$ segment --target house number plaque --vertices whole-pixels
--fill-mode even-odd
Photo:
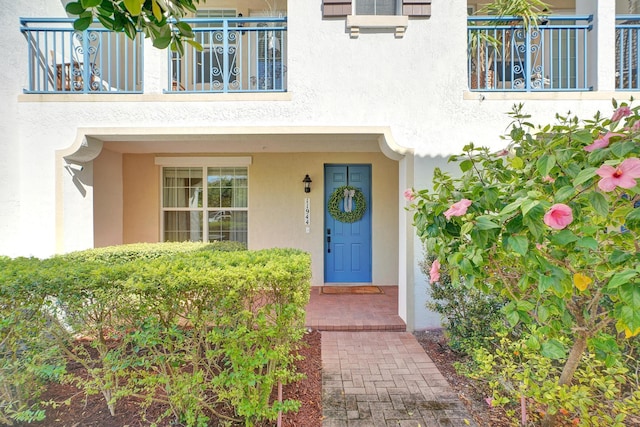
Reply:
[[[304,224],[307,226],[311,225],[310,224],[310,198],[305,198],[304,217]]]

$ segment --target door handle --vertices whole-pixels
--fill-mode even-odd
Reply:
[[[331,235],[331,230],[329,227],[327,230],[327,235],[326,239],[327,243],[327,253],[331,253],[330,242],[331,242],[331,238],[330,233]]]

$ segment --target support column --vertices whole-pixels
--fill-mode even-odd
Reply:
[[[615,18],[616,6],[615,2],[609,1],[587,0],[582,0],[576,3],[576,13],[580,15],[593,14],[594,18],[592,31],[587,36],[589,46],[595,47],[589,50],[589,56],[587,65],[588,85],[593,86],[594,90],[605,91],[613,91],[615,88],[615,48],[611,48],[615,46]]]
[[[154,47],[150,38],[144,39],[144,93],[151,94],[161,94],[164,89],[167,88],[168,80],[168,57],[170,50],[168,49],[159,49]]]

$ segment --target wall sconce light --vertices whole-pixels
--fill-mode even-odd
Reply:
[[[304,183],[304,191],[305,193],[309,193],[311,190],[310,185],[312,182],[312,181],[308,174],[306,174],[302,182]]]

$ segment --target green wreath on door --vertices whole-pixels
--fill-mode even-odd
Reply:
[[[345,223],[351,223],[359,221],[364,215],[366,211],[366,201],[364,195],[358,188],[351,186],[342,186],[335,189],[331,195],[328,202],[328,210],[331,216],[336,220]],[[356,206],[349,211],[341,210],[340,205],[341,201],[345,201],[345,207],[348,197],[344,191],[353,191],[352,202]]]

